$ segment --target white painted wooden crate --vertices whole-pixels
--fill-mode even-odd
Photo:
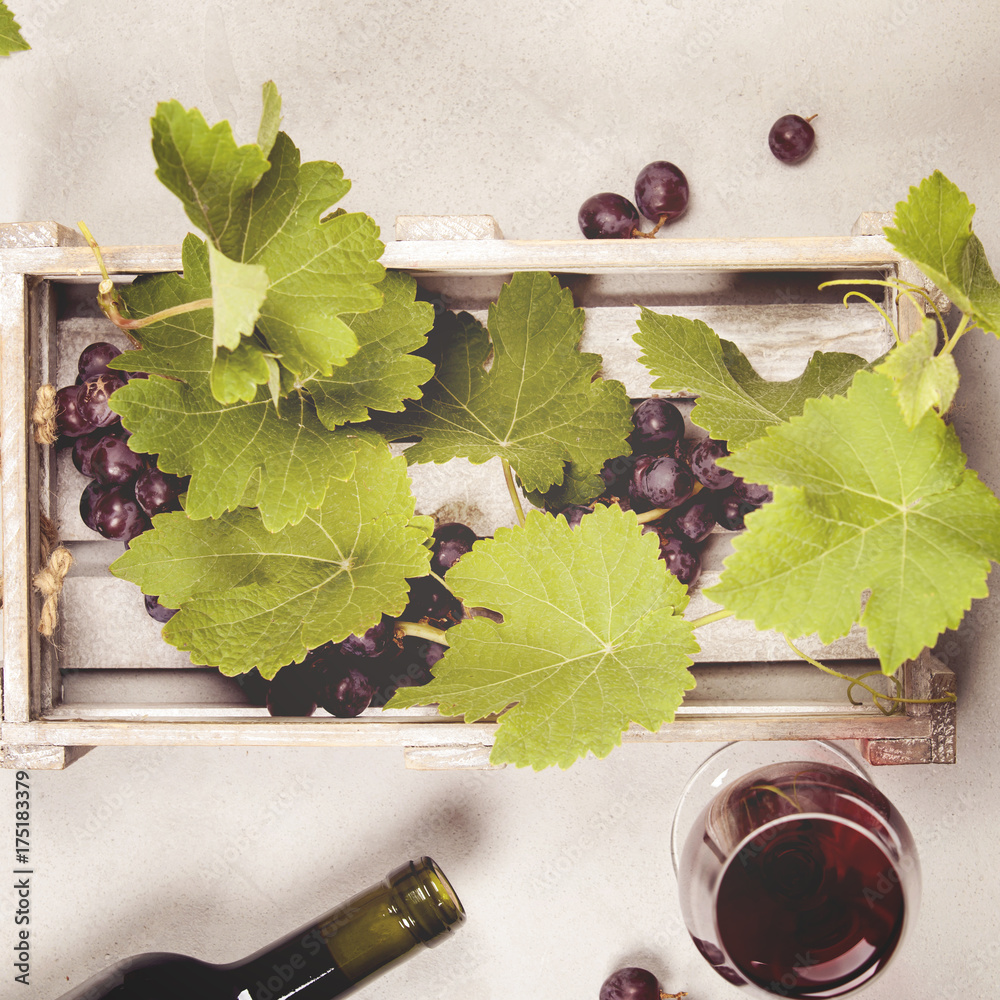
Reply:
[[[84,527],[77,508],[84,480],[73,467],[67,451],[35,445],[29,414],[38,386],[70,384],[81,347],[98,339],[126,345],[120,332],[91,307],[76,315],[64,303],[93,303],[99,276],[93,256],[75,231],[47,223],[0,226],[0,374],[2,381],[3,668],[0,755],[5,766],[62,767],[91,747],[101,745],[389,745],[404,748],[407,765],[419,767],[484,767],[493,742],[496,723],[443,719],[433,708],[386,712],[372,708],[355,720],[334,719],[321,711],[309,719],[275,719],[247,703],[238,685],[163,642],[135,587],[110,575],[107,568],[123,548]],[[408,271],[452,306],[482,315],[509,274],[523,269],[557,272],[587,315],[582,349],[602,354],[605,376],[622,380],[633,399],[652,394],[633,339],[639,305],[703,319],[723,337],[736,341],[764,377],[794,378],[816,349],[850,351],[872,359],[890,347],[891,335],[877,310],[859,303],[846,310],[835,295],[816,292],[819,281],[848,274],[915,276],[881,236],[882,217],[863,215],[852,237],[837,238],[535,242],[502,240],[492,218],[399,219],[396,242],[387,244],[383,264]],[[949,762],[955,760],[955,705],[910,705],[906,714],[885,717],[874,706],[850,706],[843,684],[794,659],[779,636],[730,619],[701,629],[697,681],[672,723],[654,734],[634,725],[623,737],[628,742],[855,739],[871,763]],[[419,512],[466,522],[483,535],[514,519],[498,468],[457,462],[411,469]],[[50,516],[75,559],[60,601],[60,627],[51,641],[37,635],[40,600],[31,583],[40,566],[40,515]],[[181,269],[179,247],[110,247],[103,250],[109,272],[119,278]],[[953,673],[927,652],[901,669],[907,695],[936,698],[955,688]],[[803,648],[857,675],[878,666],[857,630],[829,647],[804,638]],[[716,580],[729,545],[728,533],[717,530],[707,547],[701,585]],[[698,588],[687,613],[692,618],[714,609]],[[912,329],[919,316],[897,315],[901,330]]]

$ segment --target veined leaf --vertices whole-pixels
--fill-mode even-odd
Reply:
[[[494,538],[481,540],[448,573],[448,583],[467,606],[488,607],[504,615],[502,625],[478,616],[447,631],[450,646],[427,686],[398,689],[389,708],[438,703],[443,714],[462,714],[469,722],[495,713],[501,716],[491,760],[541,769],[554,764],[566,768],[589,751],[602,758],[621,742],[621,734],[633,721],[654,732],[669,721],[694,681],[688,669],[698,648],[691,625],[679,615],[687,601],[687,590],[666,570],[653,535],[643,535],[634,514],[601,505],[574,530],[563,519],[532,511],[521,529],[498,528]]]
[[[726,465],[748,480],[768,484],[774,490],[774,502],[747,516],[747,531],[735,539],[720,582],[705,593],[742,618],[752,619],[759,629],[776,628],[792,638],[816,631],[825,643],[845,634],[854,622],[861,622],[886,674],[933,643],[943,630],[956,627],[974,598],[987,596],[986,578],[992,561],[1000,558],[1000,502],[970,469],[953,429],[928,411],[912,429],[907,426],[889,379],[881,374],[859,372],[846,396],[807,401],[803,415],[777,427],[726,460]],[[862,596],[870,592],[862,611]]]
[[[562,482],[567,461],[599,471],[605,459],[625,452],[631,425],[631,408],[621,383],[594,379],[601,362],[600,356],[577,351],[584,320],[583,310],[573,308],[570,292],[560,288],[557,278],[543,273],[515,274],[489,311],[489,333],[466,312],[445,320],[429,348],[437,364],[434,378],[425,385],[422,399],[408,403],[402,416],[381,418],[378,427],[393,439],[415,436],[421,440],[406,450],[408,462],[443,462],[462,456],[479,465],[494,457],[507,458],[527,490],[543,490]]]
[[[987,260],[982,244],[971,228],[975,208],[964,193],[938,170],[911,189],[907,200],[896,205],[895,227],[885,227],[885,235],[894,248],[913,262],[964,312],[984,331],[1000,335],[1000,287]]]
[[[218,666],[225,674],[239,674],[256,667],[264,677],[272,677],[281,666],[304,659],[307,650],[363,632],[381,619],[383,613],[400,615],[408,600],[408,577],[425,575],[430,557],[425,520],[412,517],[414,504],[403,458],[393,458],[381,438],[368,433],[359,437],[358,476],[331,486],[320,509],[309,510],[299,523],[271,532],[255,509],[241,508],[216,519],[194,520],[182,512],[156,516],[153,530],[141,534],[112,566],[113,574],[138,584],[146,592],[159,594],[164,605],[181,609],[163,628],[164,639],[189,653],[195,663]]]
[[[269,155],[280,129],[281,119],[281,99],[276,86],[272,81],[267,81],[263,86],[262,101],[263,105],[261,121],[258,130],[257,143],[265,157]]]
[[[403,410],[405,400],[420,398],[422,386],[434,373],[433,362],[412,353],[425,345],[427,333],[433,323],[433,305],[415,301],[416,281],[402,272],[388,272],[377,288],[385,298],[379,308],[366,313],[346,314],[341,317],[353,331],[359,343],[359,351],[327,376],[317,375],[301,383],[314,399],[320,420],[328,427],[333,428],[347,422],[359,422],[369,419],[369,409],[391,412]]]
[[[0,56],[6,56],[15,51],[29,50],[31,47],[21,34],[20,27],[15,20],[14,16],[5,3],[0,0]]]
[[[267,158],[257,144],[237,146],[229,123],[224,121],[210,127],[198,109],[185,110],[178,101],[161,102],[152,121],[153,151],[158,167],[156,174],[163,184],[182,201],[187,215],[194,225],[207,234],[213,243],[224,252],[239,239],[242,220],[238,209],[269,167]]]
[[[936,321],[929,318],[924,320],[920,330],[914,332],[906,342],[895,347],[874,370],[892,379],[895,391],[908,426],[913,429],[927,410],[933,408],[942,415],[951,404],[959,384],[959,373],[952,354],[937,354],[938,332]]]
[[[213,348],[217,354],[219,346],[233,352],[241,343],[242,338],[251,336],[263,302],[267,294],[268,278],[265,268],[259,265],[243,264],[231,260],[209,243],[207,247],[210,273],[213,313]],[[220,401],[231,402],[235,400],[226,399]]]
[[[331,432],[319,422],[312,403],[302,395],[283,401],[279,417],[267,386],[261,386],[252,400],[228,405],[218,402],[209,387],[212,370],[212,310],[206,309],[167,318],[136,331],[143,349],[114,358],[116,369],[149,371],[151,378],[133,380],[114,394],[112,405],[132,434],[129,445],[136,451],[156,453],[161,470],[191,477],[186,510],[192,518],[215,517],[240,505],[251,479],[260,477],[256,498],[264,525],[272,531],[301,519],[308,508],[320,506],[330,485],[353,474],[357,439],[346,431]],[[139,278],[121,293],[131,316],[141,317],[181,303],[208,297],[210,286],[207,246],[191,234],[183,244],[184,275],[166,274]]]
[[[639,359],[655,377],[653,389],[674,393],[690,392],[699,395],[690,418],[714,438],[728,442],[730,449],[734,450],[764,434],[767,428],[801,413],[806,399],[845,393],[857,371],[868,366],[866,360],[853,354],[815,351],[802,375],[788,381],[768,381],[759,376],[736,345],[722,339],[704,322],[675,315],[663,315],[643,308],[638,324],[640,332],[633,339],[644,351]]]

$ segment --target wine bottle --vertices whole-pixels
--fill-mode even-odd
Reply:
[[[415,952],[420,946],[433,947],[464,919],[464,907],[435,861],[425,857],[398,867],[383,882],[363,891],[329,913],[241,962],[215,966],[189,957],[172,954],[146,954],[126,959],[63,996],[61,1000],[282,1000],[330,1000],[343,996]]]

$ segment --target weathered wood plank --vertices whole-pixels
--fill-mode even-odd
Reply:
[[[381,260],[386,267],[404,269],[416,275],[445,274],[453,276],[483,274],[505,274],[520,270],[541,270],[569,273],[588,273],[660,271],[706,271],[830,270],[843,269],[880,270],[895,266],[901,258],[881,236],[850,237],[742,238],[693,239],[669,238],[627,241],[539,241],[481,240],[401,241],[387,244]],[[90,248],[39,248],[3,250],[4,269],[44,277],[80,278],[99,274]],[[180,247],[124,247],[101,247],[108,272],[116,276],[181,270]]]
[[[413,240],[457,240],[502,239],[503,235],[495,218],[489,215],[442,216],[397,216],[395,223],[395,237],[396,241]]]
[[[27,321],[27,282],[23,275],[0,273],[0,472],[0,495],[2,501],[4,609],[3,716],[4,720],[27,721],[30,717],[31,701],[30,680],[33,624],[30,576],[32,567],[31,534],[29,503],[37,503],[36,495],[31,492],[32,483],[29,438],[27,429],[31,384],[24,345],[24,333]]]
[[[286,746],[492,746],[497,724],[485,722],[457,725],[446,719],[405,722],[325,719],[261,719],[234,721],[147,721],[140,725],[127,721],[41,721],[4,724],[4,743],[28,745],[103,746],[119,745]],[[806,714],[789,717],[753,715],[735,717],[685,716],[653,734],[635,725],[624,734],[623,742],[659,742],[816,739],[849,740],[868,738],[881,734],[888,738],[924,738],[930,731],[929,721],[898,716],[874,718],[866,715],[815,716]]]
[[[15,248],[85,246],[86,242],[81,232],[52,221],[42,221],[40,222],[26,222],[0,223],[0,249]]]
[[[56,746],[32,745],[28,746],[0,743],[0,768],[9,769],[44,770],[62,770],[94,748],[87,746]]]

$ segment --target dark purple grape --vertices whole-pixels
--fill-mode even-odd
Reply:
[[[96,478],[91,468],[91,458],[94,450],[104,439],[112,429],[99,429],[87,434],[74,438],[71,452],[73,464],[81,474],[90,478]]]
[[[447,649],[441,644],[414,636],[404,636],[401,647],[395,649],[395,655],[382,657],[375,662],[376,668],[367,672],[376,688],[371,701],[372,707],[381,707],[388,701],[399,687],[421,686],[430,682],[432,678],[431,668],[439,661]]]
[[[630,480],[635,459],[630,455],[623,455],[605,461],[600,474],[605,486],[605,495],[612,497],[619,497],[627,495]]]
[[[82,386],[73,385],[60,388],[56,394],[56,428],[59,434],[65,437],[76,437],[94,432],[97,428],[80,410],[80,394]]]
[[[736,477],[734,473],[717,465],[717,460],[730,454],[726,442],[708,438],[704,438],[693,446],[688,454],[688,460],[692,471],[698,480],[707,488],[711,490],[727,489],[735,483]]]
[[[113,434],[106,434],[103,439],[94,446],[90,453],[89,467],[94,478],[103,483],[114,485],[123,485],[133,482],[148,469],[148,461],[145,455],[132,451],[126,440]]]
[[[405,621],[418,622],[426,619],[431,625],[440,628],[449,628],[463,618],[462,604],[455,596],[431,576],[408,579],[410,587],[409,601],[401,617]]]
[[[129,542],[151,526],[149,519],[138,503],[131,488],[127,486],[113,486],[100,483],[96,480],[89,483],[82,493],[80,504],[80,513],[85,524],[106,538]]]
[[[393,635],[394,627],[394,620],[384,615],[382,620],[370,628],[360,637],[352,633],[339,646],[340,652],[355,657],[374,657],[380,655],[386,650],[387,646]]]
[[[618,970],[606,979],[600,989],[599,1000],[660,1000],[660,991],[658,979],[649,971],[635,967],[627,967]]]
[[[148,595],[144,595],[145,608],[150,617],[160,623],[165,623],[176,614],[178,609],[168,608],[159,603],[158,596]]]
[[[757,507],[773,500],[773,493],[766,485],[750,483],[738,478],[734,483],[732,489],[732,495],[744,503]]]
[[[295,717],[308,717],[314,713],[317,707],[316,676],[308,661],[301,663],[292,663],[282,667],[271,681],[268,689],[266,703],[270,716]]]
[[[655,457],[644,468],[636,467],[638,472],[633,475],[632,488],[632,499],[648,502],[653,508],[672,508],[682,503],[692,495],[695,485],[695,479],[689,468],[680,460],[667,455]]]
[[[684,539],[670,536],[664,537],[661,533],[660,546],[660,558],[664,560],[669,570],[683,585],[690,586],[697,580],[701,570],[701,560],[699,554],[691,543]]]
[[[232,678],[239,685],[250,704],[259,707],[265,707],[267,703],[267,698],[270,682],[264,679],[255,667],[249,671]]]
[[[111,410],[108,401],[109,397],[124,384],[124,378],[99,375],[94,378],[87,380],[80,386],[78,408],[81,415],[94,428],[106,427],[120,420],[118,414]]]
[[[108,369],[107,363],[123,352],[118,347],[106,342],[95,342],[84,348],[79,358],[78,365],[78,371],[81,381],[86,381],[100,375],[121,378],[123,373]]]
[[[558,512],[557,516],[563,516],[571,528],[577,528],[585,514],[593,513],[593,506],[577,505],[570,505]]]
[[[745,526],[744,521],[745,514],[756,508],[749,504],[730,494],[719,496],[716,506],[716,517],[719,525],[727,530],[734,531],[742,530]]]
[[[806,158],[813,149],[815,141],[815,132],[808,120],[794,114],[781,116],[772,126],[768,138],[769,149],[775,157],[786,164],[795,164]]]
[[[683,440],[685,428],[683,416],[674,404],[665,399],[655,397],[645,400],[636,407],[633,413],[633,430],[630,439],[634,453],[665,455],[676,455],[679,443]]]
[[[671,512],[669,516],[669,526],[672,534],[693,543],[704,541],[709,535],[717,522],[716,513],[717,506],[713,497],[697,494]]]
[[[625,239],[632,238],[639,227],[640,221],[639,213],[634,205],[621,195],[609,192],[604,192],[588,198],[579,209],[578,220],[581,229],[586,239]]]
[[[370,680],[365,669],[359,669],[358,664],[368,662],[355,656],[346,654],[337,646],[326,646],[312,652],[307,660],[314,676],[317,703],[334,717],[347,718],[356,717],[370,705],[374,691],[374,685]]]
[[[683,215],[688,205],[689,193],[689,185],[683,172],[672,163],[665,161],[655,161],[643,167],[636,179],[635,186],[635,202],[643,216],[654,222],[670,222]]]
[[[469,526],[458,522],[446,522],[436,526],[434,530],[433,554],[431,562],[431,571],[443,576],[460,558],[471,550],[474,543],[480,538]]]
[[[166,473],[153,466],[141,473],[135,483],[135,495],[146,514],[151,517],[157,514],[182,509],[178,497],[187,490],[190,477],[181,477]]]

